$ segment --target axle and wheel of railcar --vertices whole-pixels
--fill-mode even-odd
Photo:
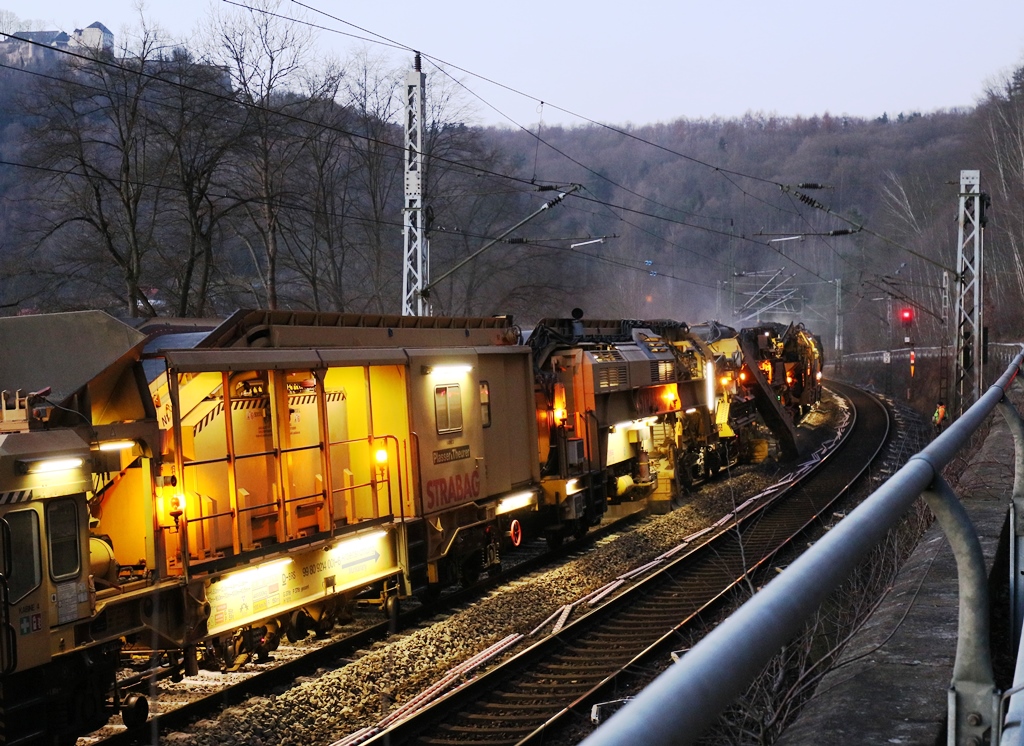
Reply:
[[[506,534],[510,547],[515,548],[519,548],[522,544],[524,536],[522,522],[518,519],[512,519],[509,524]]]
[[[148,718],[149,712],[148,700],[143,695],[136,693],[130,693],[124,699],[122,703],[120,712],[123,723],[127,729],[132,730],[138,729],[145,725]]]
[[[459,578],[463,587],[467,587],[474,584],[478,581],[481,574],[483,562],[479,551],[471,553],[462,560],[459,564]]]
[[[560,523],[548,525],[544,528],[543,534],[548,548],[554,550],[560,548],[566,540],[570,538],[576,542],[585,538],[590,528],[600,522],[599,517],[596,521],[589,516],[589,511],[584,511],[579,517],[565,520]]]
[[[207,647],[212,659],[219,661],[221,672],[236,672],[251,659],[261,663],[271,660],[271,654],[280,646],[280,628],[274,621],[260,626],[248,626],[235,631],[229,638],[221,642],[214,642]]]
[[[239,628],[226,638],[207,643],[205,657],[216,664],[222,672],[235,671],[251,659],[258,663],[270,660],[273,652],[277,650],[283,637],[293,644],[313,634],[318,639],[326,638],[336,626],[352,621],[352,605],[376,605],[394,624],[400,612],[400,590],[398,582],[385,580],[368,587],[354,599],[342,595],[329,598],[321,603],[307,605],[293,611],[287,616],[270,620],[263,624]]]

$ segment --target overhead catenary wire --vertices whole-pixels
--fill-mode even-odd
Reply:
[[[827,206],[795,188],[785,185],[779,185],[782,190],[792,192],[802,202],[814,208],[822,211],[854,227],[858,233],[862,231],[884,242],[893,247],[904,251],[924,262],[944,271],[956,274],[956,270],[933,259],[867,228],[867,227],[834,212]]]
[[[714,170],[759,181],[767,184],[778,185],[775,181],[716,166],[696,158],[655,143],[624,130],[592,119],[586,116],[545,101],[548,106],[583,121],[606,129]],[[299,0],[290,0],[296,5],[384,40],[388,45],[409,51],[416,51],[411,47],[347,21]],[[420,50],[421,55],[425,58],[460,71],[523,97],[540,102],[539,98],[497,81],[431,55],[424,53]],[[255,12],[268,12],[230,0],[221,0],[226,3],[239,6]],[[301,19],[291,18],[277,14],[268,13],[281,18],[304,24],[309,23]]]
[[[318,126],[344,134],[351,137],[368,141],[369,143],[381,145],[398,150],[403,150],[401,145],[384,141],[358,133],[350,131],[321,122],[314,122],[305,118],[289,113],[267,107],[262,106],[253,102],[240,101],[234,97],[215,93],[206,89],[197,88],[177,81],[170,81],[163,77],[158,75],[147,73],[143,70],[135,70],[109,61],[59,48],[50,47],[34,41],[21,38],[14,34],[8,34],[0,31],[0,35],[10,38],[14,38],[24,42],[62,53],[67,55],[115,69],[145,78],[149,78],[166,85],[170,85],[194,92],[223,100],[230,103],[239,104],[249,108],[279,116],[301,123]],[[459,166],[474,171],[501,178],[506,178],[533,185],[536,183],[536,176],[528,180],[521,177],[516,177],[491,171],[490,170],[456,161],[439,156],[431,155],[432,160],[439,162],[447,163],[454,166]],[[261,9],[228,0],[223,0],[227,4],[234,5],[248,10],[252,12],[259,12],[271,16],[298,23],[308,24],[305,20],[292,18]],[[602,178],[615,186],[644,199],[648,198],[615,182],[600,174],[594,170],[587,167],[583,164],[570,158],[575,163],[585,168],[590,172]],[[297,4],[328,16],[343,23],[348,23],[342,20],[299,2],[293,0]],[[699,228],[702,227],[682,221],[673,221],[689,227]],[[407,46],[394,43],[392,44],[398,48],[412,50]],[[663,220],[671,220],[660,216],[651,215],[651,217],[656,217]],[[665,205],[660,205],[669,209],[674,210],[678,209]],[[317,28],[334,31],[325,27],[317,26]],[[404,157],[404,150],[401,156],[395,155],[395,158]],[[429,55],[422,55],[429,59],[433,62]],[[650,142],[639,138],[633,138],[645,142]],[[556,149],[563,156],[569,158],[566,154],[562,153]],[[739,173],[735,172],[722,171],[725,173]],[[469,74],[474,74],[466,71]]]
[[[669,153],[724,175],[731,175],[775,186],[783,190],[792,190],[792,187],[774,180],[718,166],[643,138],[625,130],[598,121],[551,103],[547,102],[552,108],[589,123]],[[844,221],[898,249],[905,251],[922,260],[948,271],[953,271],[926,256],[840,215],[812,198],[800,199],[813,208],[821,210]],[[395,48],[412,51],[413,48],[366,29],[298,0],[290,0],[296,5],[367,33]],[[541,99],[504,84],[428,54],[420,52],[424,58],[429,59],[432,63],[445,65],[524,97],[537,101]],[[223,2],[245,8],[254,12],[261,12],[298,23],[313,25],[307,21],[276,14],[229,0]],[[813,182],[800,182],[807,189],[826,189],[831,187]],[[345,33],[334,29],[315,26],[336,33]],[[368,41],[377,41],[363,38]]]
[[[543,101],[546,105],[581,120],[674,155],[723,175],[733,185],[756,200],[770,204],[743,190],[729,177],[733,176],[775,186],[784,191],[795,191],[800,198],[801,193],[786,184],[770,179],[718,166],[639,136],[631,132],[595,120],[547,101]],[[948,267],[904,245],[834,212],[830,208],[804,194],[800,200],[813,209],[820,210],[853,226],[856,232],[864,232],[899,250],[905,251],[921,260],[950,272]],[[362,31],[387,42],[391,46],[412,51],[412,48],[340,18],[299,0],[290,0],[296,5]],[[524,97],[537,101],[541,99],[436,57],[421,52],[422,56],[435,64],[445,65]],[[832,189],[829,185],[812,182],[800,182],[799,186],[805,189]],[[230,0],[223,0],[231,4],[247,7]],[[832,236],[847,235],[836,231]],[[775,209],[781,209],[776,205],[768,205]],[[303,23],[300,19],[290,19],[296,22]]]
[[[759,182],[768,184],[772,184],[786,190],[787,186],[779,183],[772,180],[741,172],[716,166],[707,162],[665,146],[655,143],[631,133],[612,126],[601,123],[553,104],[549,104],[558,110],[579,118],[592,124],[608,129],[621,135],[646,144],[677,156],[684,159],[711,169],[727,178],[734,186],[742,191],[745,195],[750,193],[744,190],[729,177],[732,176],[749,179]],[[255,12],[260,12],[275,16],[295,22],[307,24],[326,31],[352,36],[338,30],[310,23],[305,20],[290,18],[261,9],[257,9],[231,0],[223,0],[228,4],[237,6]],[[455,166],[468,169],[472,171],[481,172],[500,178],[506,178],[516,180],[525,184],[527,180],[509,175],[491,171],[475,166],[465,164],[460,162],[434,156],[441,162],[447,162]],[[687,227],[701,230],[705,230],[722,235],[726,235],[735,238],[736,234],[716,230],[684,221],[672,220],[661,215],[657,215],[649,213],[637,213],[644,214],[655,219],[671,222]],[[456,65],[452,65],[443,61],[438,59],[437,62],[465,72],[470,75],[487,81],[523,96],[529,96],[515,89],[471,72]],[[353,24],[325,13],[309,5],[293,0],[297,5],[327,16],[339,22],[359,28]],[[387,38],[369,31],[363,30],[377,37],[386,41],[395,48],[408,50],[412,51],[410,47],[387,39]],[[897,243],[861,226],[858,230],[864,230],[870,234],[880,239],[885,241],[898,248],[906,248]],[[395,147],[392,143],[383,142],[375,139],[364,136],[359,133],[347,132],[339,129],[339,131],[354,137],[362,137],[372,142],[379,142],[384,145]],[[846,221],[846,219],[830,210],[823,205],[807,202],[808,205],[816,209],[821,209]],[[309,123],[307,120],[274,110],[272,113],[281,115]],[[773,209],[780,210],[779,206],[768,203],[753,195],[749,195],[754,199],[762,202]],[[804,182],[800,184],[806,188],[818,188],[821,186],[813,183]],[[429,55],[425,55],[432,63],[438,58],[433,58]],[[799,266],[806,271],[810,271],[808,268],[794,261]],[[918,256],[926,260],[928,259],[908,249],[905,249]],[[696,215],[702,218],[709,219],[720,219],[718,218],[709,218],[708,216]],[[630,192],[645,199],[650,199],[635,192]],[[668,209],[673,210],[677,210],[678,208],[662,205]],[[16,35],[5,34],[5,36],[17,38]],[[210,91],[199,91],[210,96]],[[170,82],[161,78],[162,84]],[[750,240],[744,236],[739,236],[743,240]],[[822,277],[816,273],[812,272],[813,276]],[[609,203],[605,203],[610,207],[617,207]],[[323,123],[313,123],[319,126],[323,126]],[[620,188],[627,189],[621,185],[615,184]],[[533,182],[536,180],[536,176],[529,181]],[[247,102],[246,105],[253,106],[257,106]],[[382,43],[376,40],[370,40],[376,43]],[[238,103],[235,99],[230,98],[233,102]],[[792,257],[785,257],[789,260],[792,261]],[[837,232],[832,235],[840,234]],[[657,237],[661,240],[665,239]]]
[[[524,131],[532,135],[528,128],[516,122],[449,74],[445,68],[454,69],[513,93],[537,102],[543,106],[546,102],[541,99],[487,77],[404,44],[340,18],[299,0],[290,0],[296,5],[369,34],[377,38],[355,37],[365,41],[383,44],[390,47],[420,54],[422,58],[428,61],[444,74],[465,88],[495,111]],[[589,123],[621,135],[626,135],[637,141],[663,150],[711,169],[723,175],[732,174],[778,186],[777,182],[719,167],[666,147],[658,145],[646,139],[612,126],[597,121],[552,104],[553,108]],[[348,36],[354,36],[345,32],[311,23],[307,20],[286,16],[231,0],[221,0],[228,4],[281,19]],[[650,198],[627,189],[593,170],[588,168],[590,172],[644,199]],[[587,169],[585,165],[573,159],[548,143],[543,143],[578,165]],[[717,220],[725,220],[729,218],[710,217],[680,210],[685,214]],[[678,210],[677,208],[661,205],[669,209]],[[775,209],[779,207],[764,202]]]
[[[395,158],[404,157],[403,146],[319,122],[315,122],[300,116],[267,107],[251,102],[240,101],[234,97],[220,94],[173,80],[168,80],[162,76],[139,69],[134,69],[103,59],[81,54],[70,50],[55,48],[11,34],[0,32],[0,36],[17,39],[23,42],[59,52],[68,56],[141,77],[234,104],[279,116],[298,123],[322,127],[372,144],[385,146],[402,153],[400,157],[396,152]],[[499,178],[504,178],[536,188],[536,178],[528,180],[522,177],[517,177],[438,156],[431,156],[432,160],[462,167],[468,171]],[[674,220],[664,216],[636,211],[649,217],[697,229],[706,228],[684,221]],[[229,4],[249,7],[227,0],[223,0]],[[41,75],[52,80],[61,80],[52,76]],[[713,229],[708,229],[715,233],[723,233]],[[604,203],[611,207],[611,203]]]
[[[429,297],[430,290],[440,282],[451,275],[463,266],[483,253],[492,246],[546,210],[557,205],[568,195],[578,190],[581,186],[573,184],[566,192],[560,192],[558,196],[545,203],[542,207],[487,243],[475,252],[459,262],[440,276],[425,285],[421,292],[425,297]]]
[[[597,200],[597,204],[604,207],[616,220],[669,246],[694,255],[696,258],[712,262],[724,268],[729,268],[729,264],[715,257],[710,257],[703,254],[690,247],[681,245],[655,233],[621,216],[615,214],[613,207]]]
[[[179,81],[171,80],[154,73],[149,73],[142,69],[133,69],[102,58],[83,54],[67,49],[53,47],[6,32],[0,32],[0,36],[16,40],[87,62],[152,80],[158,83],[186,90],[205,96],[285,119],[300,124],[315,126],[390,149],[396,153],[395,160],[404,159],[404,144],[395,143],[321,122],[317,122],[280,109],[275,109],[250,101],[243,101],[235,97],[188,85]],[[537,185],[524,177],[517,177],[441,156],[431,155],[432,160],[455,167],[460,167],[472,173],[506,179],[530,186]]]
[[[90,176],[76,171],[16,162],[6,159],[0,159],[0,165],[16,167],[64,176],[71,176],[87,179]],[[457,228],[442,228],[440,232],[460,235],[470,238],[494,242],[502,239],[482,234],[465,231]],[[135,187],[159,188],[167,191],[184,193],[184,189],[170,185],[162,184],[158,185],[131,179],[130,184]],[[346,219],[367,223],[374,222],[399,228],[403,225],[396,221],[389,221],[373,218],[345,215]],[[284,202],[282,206],[295,210],[313,213],[313,209],[306,206]],[[217,198],[229,198],[233,195],[214,192],[210,196]],[[650,232],[634,224],[624,221],[640,231]],[[337,212],[327,211],[327,216],[340,217]],[[583,252],[573,252],[583,256],[598,256]],[[247,201],[257,204],[261,203],[261,199],[251,199]],[[514,240],[505,240],[508,244],[522,243]],[[639,214],[654,218],[659,217],[640,212]],[[588,200],[603,205],[609,204],[596,200]],[[677,247],[694,253],[691,249],[684,247]],[[559,249],[564,247],[547,246],[548,248]],[[531,242],[535,245],[542,245],[536,240]],[[567,241],[575,240],[575,238],[561,239]],[[700,258],[709,259],[702,255],[696,254]],[[552,239],[543,239],[544,242]]]
[[[543,101],[541,101],[539,107],[539,120],[537,126],[537,131],[535,152],[533,170],[533,179],[535,179],[537,175],[537,168],[539,156],[540,143],[542,142],[541,135],[543,124]]]
[[[535,134],[528,128],[514,120],[449,73],[447,69],[428,57],[428,60],[440,74],[445,76],[513,124],[523,132],[536,140],[534,173],[536,174],[536,158],[539,153],[539,146],[542,144],[570,162],[584,169],[589,173],[615,187],[655,205],[681,214],[708,220],[723,222],[727,221],[732,222],[732,218],[713,216],[685,210],[678,207],[665,204],[613,180],[606,175],[588,166],[548,141],[540,137],[539,132]]]
[[[744,240],[759,246],[764,246],[774,251],[813,276],[823,280],[827,279],[805,265],[784,254],[769,242],[765,241],[758,241],[748,236],[687,223],[683,221],[671,221],[682,225],[722,236]],[[658,217],[624,205],[614,205],[587,197],[578,196],[579,199],[606,204],[610,207],[627,212],[650,217]]]
[[[591,252],[554,245],[544,242],[552,239],[543,239],[529,242],[533,247],[552,251],[569,253],[584,260],[607,265],[648,275],[652,274],[648,267]],[[86,175],[72,171],[60,171],[50,168],[0,159],[0,164],[35,170],[45,171],[62,175],[88,178]],[[657,277],[700,287],[711,288],[715,287],[692,278],[659,271]],[[446,229],[442,232],[459,235],[477,240],[493,241],[493,237],[456,229]],[[17,307],[25,300],[23,298],[14,302],[1,304],[0,308]],[[350,220],[368,222],[372,219],[347,216]],[[400,228],[401,224],[394,222],[385,222],[385,224]],[[513,240],[505,240],[510,245],[521,243]],[[160,186],[165,190],[174,191],[174,187]],[[309,209],[287,205],[291,209]],[[559,239],[567,241],[575,240],[574,238]],[[136,186],[145,186],[137,182]]]

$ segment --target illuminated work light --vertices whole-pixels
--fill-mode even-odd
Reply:
[[[710,412],[714,412],[716,407],[715,394],[715,379],[716,371],[714,362],[709,361],[705,363],[705,382],[707,405]]]
[[[56,458],[31,461],[19,460],[17,462],[18,471],[23,474],[30,474],[51,473],[80,468],[84,463],[82,458],[76,457],[70,457],[68,458]]]
[[[355,535],[341,540],[337,544],[325,546],[325,551],[338,556],[372,548],[375,544],[388,535],[386,530],[376,530],[368,533]]]
[[[472,366],[467,364],[457,364],[453,365],[425,365],[421,366],[421,372],[425,375],[436,375],[440,376],[445,375],[449,376],[464,375],[468,373],[472,370]]]
[[[292,558],[288,557],[273,559],[266,563],[239,571],[226,574],[218,581],[223,584],[223,590],[235,590],[266,578],[275,576],[283,567],[292,563]]]
[[[120,440],[103,441],[98,444],[98,450],[102,452],[109,452],[127,450],[135,447],[136,443],[134,440],[126,439]]]
[[[496,511],[497,516],[516,510],[527,507],[536,503],[536,495],[532,492],[527,491],[508,496],[502,499],[498,504]]]

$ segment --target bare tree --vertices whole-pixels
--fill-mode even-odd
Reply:
[[[231,98],[230,85],[222,69],[192,55],[183,48],[177,48],[159,68],[161,106],[150,109],[148,125],[159,138],[161,157],[167,161],[167,185],[165,208],[173,217],[172,237],[180,239],[169,241],[161,256],[169,283],[165,290],[177,316],[202,316],[212,310],[210,294],[215,270],[215,242],[224,219],[239,207],[239,200],[230,196],[229,180],[246,134],[246,114]]]
[[[358,229],[358,235],[353,235],[355,270],[364,284],[366,296],[359,301],[360,309],[378,312],[396,311],[400,301],[403,254],[401,237],[404,159],[403,132],[399,125],[404,111],[403,95],[404,71],[393,67],[383,58],[361,51],[353,55],[342,91],[343,102],[351,112],[353,184],[357,198],[352,204],[353,229]]]
[[[305,153],[299,174],[307,188],[297,195],[310,209],[292,213],[302,227],[289,231],[288,261],[308,286],[306,305],[319,309],[328,304],[336,309],[393,311],[400,300],[398,282],[401,272],[402,173],[405,155],[401,144],[406,71],[360,50],[348,60],[345,77],[326,68],[321,78],[306,85],[307,97],[318,105],[306,115],[311,121],[303,130]],[[477,238],[469,235],[443,236],[444,226],[469,226],[482,219],[491,223],[509,219],[501,214],[519,196],[505,185],[478,178],[482,171],[502,168],[501,157],[477,129],[466,126],[462,119],[470,114],[463,92],[443,71],[429,75],[424,126],[428,215],[426,225],[437,219],[436,272],[454,263],[447,258],[450,250],[464,257]],[[544,283],[511,281],[516,266],[499,247],[491,255],[476,262],[453,281],[435,309],[441,313],[491,313],[504,310],[516,299],[537,298],[537,289]],[[530,247],[517,247],[516,254],[538,253]],[[458,299],[449,294],[457,288]],[[341,106],[332,100],[340,95]]]
[[[881,190],[881,203],[884,210],[880,222],[887,227],[886,234],[892,235],[915,253],[906,255],[906,267],[901,267],[888,274],[876,271],[877,279],[872,281],[878,289],[893,295],[900,306],[910,302],[920,308],[915,335],[920,339],[936,339],[948,332],[940,324],[942,309],[943,265],[952,266],[954,262],[955,238],[952,234],[952,223],[935,220],[935,216],[951,208],[953,204],[949,194],[931,187],[941,177],[921,169],[912,176],[903,176],[891,170],[885,172]]]
[[[1019,67],[1001,81],[990,87],[978,112],[982,122],[990,167],[985,174],[991,173],[995,183],[996,209],[992,212],[997,221],[1002,246],[1000,252],[986,260],[995,293],[1002,292],[1004,301],[1018,304],[1024,296],[1024,215],[1018,209],[999,209],[999,206],[1019,205],[1024,198],[1024,67]],[[1011,287],[1003,287],[1008,280]]]
[[[23,19],[18,17],[14,12],[4,9],[0,9],[0,33],[9,34],[15,34],[22,31],[37,30],[43,30],[49,23],[39,19]]]
[[[240,236],[250,250],[261,285],[261,296],[270,309],[278,308],[278,274],[282,240],[282,213],[292,197],[289,191],[291,173],[303,151],[302,138],[296,136],[292,123],[306,115],[311,105],[308,99],[296,93],[311,62],[312,32],[307,26],[282,20],[276,13],[281,0],[257,0],[252,9],[220,11],[214,15],[213,24],[218,44],[213,57],[227,70],[237,97],[247,113],[248,146],[243,150],[236,176],[238,196],[248,214],[252,233],[244,232]]]
[[[348,111],[336,102],[343,75],[342,65],[330,60],[321,72],[310,76],[304,84],[305,94],[310,102],[305,121],[297,125],[297,133],[304,143],[302,157],[295,171],[295,209],[289,211],[289,225],[285,262],[299,280],[291,302],[316,310],[345,310],[349,301],[349,286],[347,282],[349,209],[351,198],[351,143]],[[359,282],[352,282],[351,287],[359,287]]]
[[[16,14],[11,11],[4,9],[0,9],[0,33],[9,34],[13,34],[23,29],[22,23]]]
[[[881,187],[883,202],[889,212],[901,223],[908,234],[916,236],[922,233],[921,219],[917,213],[902,178],[894,171],[889,170],[884,173],[885,180]]]
[[[99,50],[67,56],[54,79],[46,79],[30,105],[36,122],[30,133],[32,145],[28,152],[44,173],[38,197],[50,208],[39,241],[40,248],[55,254],[55,275],[77,278],[80,287],[92,286],[93,305],[104,296],[120,296],[120,304],[129,316],[157,314],[149,298],[146,262],[155,242],[166,165],[154,143],[146,112],[156,85],[151,73],[159,64],[160,35],[143,24],[137,37],[128,37],[117,59]]]

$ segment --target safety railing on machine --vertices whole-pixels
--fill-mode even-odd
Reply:
[[[694,742],[799,630],[830,593],[839,587],[871,550],[902,517],[920,495],[925,498],[951,543],[959,571],[959,619],[958,642],[949,697],[950,743],[999,743],[1003,736],[1002,704],[1009,698],[1005,736],[1020,730],[1024,707],[1024,669],[1019,655],[1015,686],[1003,696],[995,687],[990,654],[988,583],[980,542],[960,500],[942,476],[942,471],[998,406],[1014,435],[1016,453],[1013,501],[1024,506],[1024,421],[1005,395],[1024,361],[1021,348],[997,382],[949,428],[909,461],[847,516],[628,704],[584,741],[584,746],[608,746],[626,743],[677,744]],[[1022,604],[1018,603],[1015,627],[1019,632]],[[1024,553],[1019,549],[1010,552],[1020,559]],[[1018,743],[1019,736],[1003,743]]]

